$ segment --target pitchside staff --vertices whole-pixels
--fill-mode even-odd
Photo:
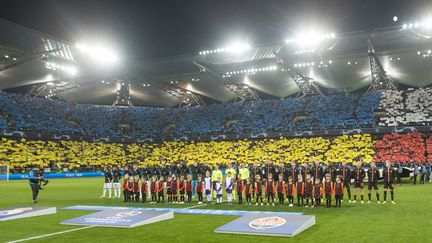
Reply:
[[[29,184],[31,188],[32,194],[32,201],[33,203],[37,203],[38,202],[37,199],[39,192],[39,191],[41,188],[40,183],[43,178],[43,175],[41,171],[37,168],[33,168],[29,173],[28,175],[29,179]]]

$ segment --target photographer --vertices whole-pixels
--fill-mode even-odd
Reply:
[[[32,192],[32,201],[33,203],[37,203],[37,197],[39,192],[40,186],[40,181],[43,179],[39,172],[40,171],[36,168],[33,168],[29,173],[29,182]]]

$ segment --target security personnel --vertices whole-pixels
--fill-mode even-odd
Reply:
[[[39,175],[39,171],[38,168],[33,168],[29,173],[28,175],[29,179],[29,184],[31,188],[32,192],[32,201],[33,203],[37,203],[37,197],[39,192],[40,186],[39,187],[40,180],[43,178]]]

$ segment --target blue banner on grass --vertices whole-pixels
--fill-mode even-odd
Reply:
[[[61,222],[61,224],[72,225],[84,225],[89,226],[93,225],[95,226],[110,227],[131,228],[143,225],[157,222],[173,218],[173,213],[166,211],[158,211],[154,210],[144,211],[129,209],[115,209],[111,210],[106,210],[91,214],[67,220]]]
[[[235,210],[217,210],[205,209],[183,208],[155,208],[133,207],[122,207],[100,206],[83,206],[77,205],[79,206],[73,206],[62,208],[64,210],[84,210],[99,211],[104,210],[123,209],[127,209],[143,211],[151,210],[162,211],[168,211],[172,212],[176,214],[189,214],[210,215],[214,215],[235,216],[241,216],[252,213],[259,214],[274,214],[274,212],[268,211],[257,211]],[[280,212],[280,214],[291,215],[301,215],[304,213],[298,212]]]
[[[36,207],[28,206],[30,207],[21,206],[23,207],[18,207],[0,208],[0,221],[4,221],[9,220],[24,218],[39,216],[51,214],[55,214],[56,212],[56,208],[54,207]]]
[[[216,233],[245,234],[254,235],[277,236],[292,237],[312,226],[315,224],[315,216],[305,215],[285,215],[287,214],[274,213],[267,215],[251,213],[246,215],[220,227],[215,230]]]

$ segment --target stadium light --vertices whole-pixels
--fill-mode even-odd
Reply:
[[[63,71],[71,75],[76,75],[78,71],[76,67],[71,65],[65,66],[67,65],[62,65],[54,63],[48,62],[45,65],[45,66],[47,69],[56,71],[58,69]]]
[[[425,18],[427,19],[423,19],[423,20],[410,23],[405,23],[402,25],[402,29],[411,29],[428,28],[432,28],[432,18]]]
[[[243,41],[235,41],[226,46],[226,47],[214,49],[212,50],[204,50],[199,52],[199,55],[218,54],[221,53],[227,53],[240,54],[245,52],[251,49],[251,45],[247,42]]]
[[[120,59],[117,53],[109,47],[102,44],[90,45],[85,44],[81,43],[76,43],[76,48],[81,51],[88,55],[94,60],[100,63],[107,64],[114,64],[119,63]]]
[[[336,34],[332,33],[323,33],[315,31],[307,31],[299,33],[295,38],[287,38],[285,41],[286,44],[290,44],[294,43],[299,45],[302,47],[313,47],[318,45],[322,42],[328,40],[336,38]]]
[[[221,77],[226,78],[230,77],[233,75],[242,74],[251,75],[249,74],[254,74],[258,72],[273,72],[278,70],[278,66],[276,65],[271,65],[273,66],[268,66],[257,68],[252,68],[239,70],[229,71],[228,71]]]

